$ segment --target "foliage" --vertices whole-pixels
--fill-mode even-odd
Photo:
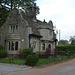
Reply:
[[[59,43],[59,45],[69,45],[69,42],[66,40],[60,40]]]
[[[75,45],[75,39],[71,41],[71,45]]]
[[[1,44],[0,46],[0,50],[3,50],[3,46]]]
[[[37,61],[38,63],[39,57],[36,55],[28,55],[26,58],[26,64],[32,66],[36,65]]]
[[[75,36],[71,36],[69,40],[71,44],[71,45],[75,45]]]
[[[19,7],[23,5],[29,5],[29,4],[34,2],[36,0],[0,0],[0,4],[5,6],[6,5],[10,6],[11,8],[11,10],[14,6],[14,5]]]
[[[7,51],[3,50],[0,50],[0,58],[5,58],[7,55]]]
[[[39,56],[39,58],[49,58],[50,55],[48,54],[42,54],[37,56]]]
[[[29,8],[31,6],[37,7],[36,8],[36,14],[39,14],[39,8],[36,4],[35,1],[37,0],[0,0],[0,27],[4,24],[10,11],[15,7],[19,8],[20,6],[22,10],[23,8],[27,14],[29,11],[28,7]],[[8,7],[7,8],[7,6],[8,6]]]
[[[36,55],[41,55],[45,53],[40,51],[39,52],[35,52]]]
[[[25,58],[27,56],[32,54],[33,52],[33,48],[27,48],[23,50],[22,53],[23,58]]]
[[[75,46],[71,45],[67,45],[69,46],[59,46],[55,47],[58,49],[58,54],[60,54],[63,55],[61,54],[65,55],[69,53],[70,54],[74,54],[75,52]]]
[[[36,5],[35,1],[37,0],[1,0],[0,3],[0,5],[6,7],[6,5],[10,8],[8,9],[12,9],[11,10],[15,7],[19,8],[20,7],[24,9],[25,9],[25,12],[29,6],[35,6],[37,11],[38,11],[38,12],[35,13],[39,14],[39,9],[40,8]]]
[[[39,60],[39,59],[38,55],[34,55],[34,56],[36,59],[36,64]]]
[[[9,11],[5,8],[0,8],[0,27],[3,25],[6,20],[9,13]]]

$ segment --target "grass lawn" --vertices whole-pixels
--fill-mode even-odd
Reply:
[[[41,65],[48,64],[53,62],[62,61],[68,59],[68,56],[58,56],[60,57],[52,58],[54,57],[46,58],[40,58],[37,64],[37,65]],[[1,57],[0,62],[7,63],[22,64],[24,65],[25,63],[25,59],[15,59],[17,58],[13,59],[6,58],[2,58]]]
[[[48,64],[53,62],[62,61],[68,59],[68,57],[66,56],[59,56],[61,57],[53,58],[42,58],[38,60],[40,61],[36,64],[39,65]]]
[[[5,63],[9,63],[20,64],[25,64],[25,60],[23,59],[10,59],[6,58],[2,58],[1,57],[0,62]]]

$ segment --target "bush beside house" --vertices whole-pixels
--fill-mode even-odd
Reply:
[[[22,58],[26,58],[28,55],[32,55],[33,53],[33,48],[27,48],[23,50],[22,53]]]
[[[0,50],[0,58],[5,58],[7,55],[7,51],[3,50]]]
[[[0,46],[0,50],[3,50],[3,46],[1,44]]]
[[[0,58],[5,58],[7,55],[7,51],[3,50],[3,46],[1,44],[0,46]]]

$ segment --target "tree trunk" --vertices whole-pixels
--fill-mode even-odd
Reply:
[[[12,11],[13,4],[12,0],[11,1],[11,9]]]

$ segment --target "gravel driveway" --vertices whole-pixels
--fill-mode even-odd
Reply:
[[[12,72],[17,71],[19,71],[25,69],[32,68],[27,66],[25,65],[26,66],[21,65],[23,66],[11,64],[0,63],[0,75]]]

